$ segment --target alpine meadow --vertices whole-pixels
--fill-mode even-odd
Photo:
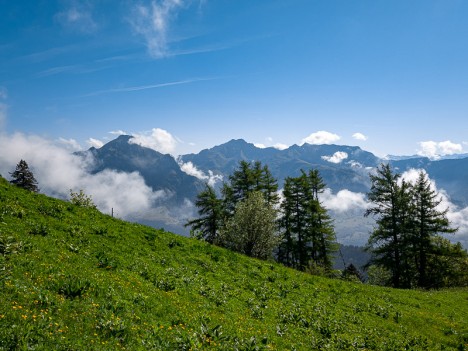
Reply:
[[[0,1],[0,351],[317,351],[468,351],[468,0],[267,0],[76,0]]]
[[[368,285],[347,277],[330,279],[288,268],[271,260],[260,260],[193,238],[186,238],[164,231],[116,219],[99,212],[85,194],[73,193],[71,202],[55,199],[12,185],[1,178],[0,195],[0,254],[2,299],[0,303],[0,348],[4,350],[47,350],[56,349],[79,350],[270,350],[296,349],[371,350],[465,350],[468,344],[468,290],[457,288],[438,290],[402,290]],[[261,197],[252,203],[260,203],[265,200]]]

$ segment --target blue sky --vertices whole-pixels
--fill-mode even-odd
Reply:
[[[98,145],[115,137],[114,130],[136,135],[147,144],[174,154],[194,152],[237,138],[264,145],[281,147],[304,142],[358,145],[381,156],[388,154],[423,154],[430,155],[468,152],[468,1],[460,0],[362,0],[250,0],[58,1],[0,1],[0,129],[4,134],[25,133],[60,141],[72,147]]]

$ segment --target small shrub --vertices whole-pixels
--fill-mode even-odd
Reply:
[[[96,206],[93,202],[92,197],[85,194],[83,190],[81,190],[77,193],[72,191],[74,190],[70,189],[70,202],[75,205],[82,207],[92,208],[96,208]]]
[[[68,276],[62,278],[55,284],[56,292],[64,297],[69,299],[73,299],[82,297],[89,288],[90,288],[91,284],[89,280],[76,277],[72,276]]]

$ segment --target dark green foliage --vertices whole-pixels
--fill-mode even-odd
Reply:
[[[353,264],[349,264],[343,271],[342,273],[342,277],[345,279],[350,280],[356,280],[362,282],[364,281],[364,278],[362,274]]]
[[[207,184],[204,191],[200,192],[197,196],[195,204],[198,208],[199,218],[190,221],[184,226],[191,226],[193,232],[197,238],[205,240],[210,243],[218,243],[219,230],[222,224],[223,216],[222,200],[218,199],[215,190]]]
[[[298,177],[288,177],[285,181],[283,195],[284,199],[281,205],[282,215],[280,219],[280,225],[283,231],[283,239],[278,251],[278,261],[288,266],[303,270],[313,267],[314,272],[320,267],[325,271],[330,270],[332,266],[332,255],[338,248],[331,218],[320,202],[319,195],[325,190],[325,185],[317,170],[311,170],[308,174],[304,172]]]
[[[279,199],[277,192],[278,188],[277,181],[272,176],[267,166],[262,166],[261,162],[257,161],[252,165],[250,162],[244,161],[240,161],[238,167],[229,178],[229,182],[224,184],[222,191],[223,195],[224,208],[227,215],[232,215],[237,203],[247,198],[249,194],[255,191],[258,191],[262,193],[269,205],[273,206],[277,204]]]
[[[199,218],[190,221],[185,225],[192,227],[192,236],[205,241],[230,248],[254,257],[270,257],[272,250],[271,243],[276,242],[274,225],[276,213],[273,209],[279,200],[277,192],[278,188],[277,181],[272,176],[267,166],[263,166],[260,162],[251,163],[241,160],[238,167],[229,178],[229,182],[224,184],[222,190],[222,197],[218,198],[216,192],[211,186],[207,185],[203,191],[198,194],[196,204],[198,208]],[[258,193],[263,197],[263,201],[252,200],[248,200],[252,193]],[[252,207],[252,201],[261,207],[256,212]],[[223,231],[223,238],[219,237]],[[243,223],[234,223],[239,220]]]
[[[399,179],[402,175],[393,173],[389,165],[381,165],[378,169],[376,174],[371,176],[372,186],[368,198],[374,205],[366,211],[366,215],[376,215],[377,225],[369,239],[368,248],[373,254],[372,263],[382,267],[391,272],[391,280],[386,284],[402,288],[420,287],[425,288],[438,288],[455,284],[466,285],[466,274],[456,270],[466,267],[467,252],[462,250],[460,245],[453,245],[448,240],[442,239],[441,234],[448,234],[457,231],[450,224],[446,216],[448,209],[442,211],[437,208],[442,201],[436,191],[431,188],[431,184],[425,173],[421,171],[415,184],[411,184]],[[452,281],[448,279],[454,277]]]
[[[376,226],[369,239],[368,244],[374,255],[373,262],[378,265],[388,268],[392,273],[391,283],[393,287],[409,287],[407,282],[403,282],[403,279],[409,276],[404,274],[404,270],[407,266],[410,257],[404,255],[404,244],[403,237],[409,229],[408,224],[409,209],[410,203],[409,184],[403,181],[400,186],[398,182],[401,175],[394,173],[388,164],[383,164],[378,167],[376,175],[370,174],[371,184],[371,189],[368,195],[368,199],[374,205],[366,211],[365,216],[372,215],[376,217]]]
[[[440,204],[442,200],[435,190],[431,189],[431,184],[425,173],[421,171],[417,180],[411,190],[413,210],[411,216],[411,232],[406,241],[407,246],[411,248],[413,258],[416,272],[417,286],[426,288],[442,286],[437,283],[437,279],[431,276],[431,272],[438,270],[429,266],[437,264],[437,256],[445,254],[441,251],[437,252],[437,245],[440,241],[433,240],[441,234],[448,233],[454,233],[456,230],[450,227],[450,224],[446,216],[448,209],[441,211],[437,208]]]
[[[39,192],[38,184],[35,178],[26,161],[20,160],[16,167],[15,171],[10,173],[12,179],[11,179],[10,183],[27,190],[34,192]]]

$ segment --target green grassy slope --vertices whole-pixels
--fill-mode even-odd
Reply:
[[[225,350],[311,350],[315,349],[344,350],[463,350],[468,348],[468,290],[449,290],[433,292],[404,291],[368,286],[306,275],[269,262],[255,260],[201,242],[143,226],[114,219],[95,210],[76,207],[68,203],[11,187],[4,179],[0,180],[0,350],[197,350],[202,349]]]

